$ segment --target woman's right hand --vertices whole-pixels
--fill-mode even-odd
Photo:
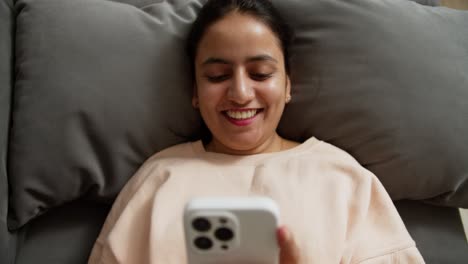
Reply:
[[[277,233],[277,238],[280,249],[280,264],[299,264],[299,251],[292,234],[289,229],[285,226],[282,226],[278,228]]]

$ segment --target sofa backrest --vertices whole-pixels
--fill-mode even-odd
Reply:
[[[8,250],[9,246],[13,244],[12,238],[7,231],[6,223],[8,203],[8,186],[6,170],[7,158],[7,147],[10,118],[10,105],[12,92],[13,78],[13,72],[12,68],[13,62],[13,54],[12,50],[14,26],[13,0],[0,0],[0,257],[0,262],[5,264],[4,260],[13,260],[12,250]]]

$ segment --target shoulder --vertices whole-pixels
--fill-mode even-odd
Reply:
[[[314,137],[312,137],[303,142],[304,143],[299,143],[292,141],[287,140],[286,142],[288,150],[295,156],[300,156],[305,158],[309,158],[314,157],[314,159],[318,158],[325,161],[347,163],[354,165],[358,165],[357,160],[344,150],[323,140],[320,140]]]
[[[367,198],[373,190],[384,191],[378,179],[374,174],[359,163],[354,157],[344,150],[327,142],[319,141],[319,144],[315,144],[297,156],[297,161],[292,160],[289,162],[299,162],[298,166],[317,181],[326,186],[330,192],[334,193],[336,199],[344,201],[361,201],[364,206],[368,203]]]
[[[350,166],[355,166],[362,167],[360,164],[351,154],[344,150],[330,143],[324,141],[320,141],[321,144],[318,144],[314,151],[318,154],[320,158],[326,161],[333,163],[346,164]]]
[[[174,160],[192,155],[193,156],[192,152],[190,151],[192,143],[188,142],[189,143],[183,143],[168,147],[160,151],[155,153],[145,160],[140,166],[136,172],[131,178],[131,181],[136,182],[140,181],[148,176],[152,174],[163,164]],[[139,180],[134,179],[139,177]]]
[[[148,159],[148,161],[158,159],[178,158],[189,157],[193,157],[195,153],[194,152],[194,145],[199,144],[199,140],[194,142],[189,142],[181,143],[176,145],[170,146],[156,153]]]
[[[137,191],[141,186],[150,181],[164,181],[164,176],[162,172],[168,168],[172,164],[177,163],[183,163],[183,161],[192,160],[195,155],[192,145],[197,142],[185,142],[187,143],[182,143],[168,147],[154,154],[147,159],[138,169],[135,173],[130,179],[122,191],[122,193],[128,192],[133,193]]]
[[[170,163],[176,161],[184,160],[188,160],[193,158],[197,155],[194,150],[194,146],[199,143],[197,142],[189,142],[181,143],[176,145],[170,146],[160,151],[153,154],[141,165],[140,170],[146,168],[158,166],[162,164]]]
[[[365,178],[373,177],[374,175],[359,163],[357,159],[353,157],[350,153],[336,146],[324,141],[316,140],[318,142],[314,144],[310,144],[300,153],[298,153],[297,157],[305,162],[312,163],[316,164],[323,171],[330,171],[343,172],[343,175],[349,176],[352,175],[359,175]]]

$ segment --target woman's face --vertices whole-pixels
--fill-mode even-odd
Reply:
[[[193,99],[194,106],[199,108],[203,119],[214,137],[208,146],[212,151],[232,154],[251,154],[263,152],[269,152],[278,139],[276,129],[283,112],[286,100],[290,93],[290,82],[285,70],[283,54],[278,39],[268,26],[248,15],[232,12],[208,28],[200,41],[195,60],[196,84]]]

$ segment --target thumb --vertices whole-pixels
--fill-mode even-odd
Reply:
[[[299,252],[297,246],[295,242],[292,234],[287,227],[283,226],[282,226],[278,228],[277,233],[278,242],[280,249],[280,264],[298,264],[299,262]]]

